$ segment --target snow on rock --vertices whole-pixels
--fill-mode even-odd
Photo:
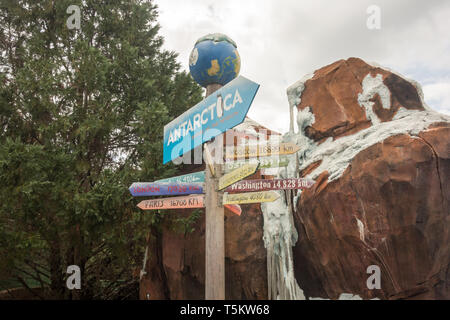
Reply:
[[[383,82],[382,74],[378,74],[373,78],[369,72],[362,82],[363,92],[358,95],[358,100],[359,104],[365,108],[367,118],[371,120],[372,124],[376,124],[380,123],[380,120],[373,110],[374,102],[370,100],[377,94],[378,94],[380,98],[384,109],[390,109],[391,105],[390,98],[391,100],[390,91]]]
[[[392,136],[403,134],[417,135],[422,131],[426,129],[433,123],[450,121],[450,116],[431,111],[419,111],[402,109],[392,121],[383,122],[360,131],[355,134],[343,137],[336,140],[329,138],[323,143],[309,148],[311,153],[307,160],[300,163],[300,170],[306,168],[310,165],[320,160],[322,161],[319,166],[306,176],[307,178],[316,179],[323,171],[328,171],[329,175],[328,180],[332,181],[339,178],[346,169],[351,161],[357,154],[371,146],[384,140]]]
[[[306,81],[307,81],[314,77],[314,73],[313,73],[305,75],[302,79],[301,79],[292,85],[287,89],[288,103],[289,101],[290,111],[290,130],[289,130],[292,134],[294,131],[293,120],[294,108],[296,108],[301,102],[301,95],[304,89],[305,89],[305,85]]]
[[[268,294],[268,299],[289,300],[305,300],[303,292],[298,285],[294,275],[292,251],[292,246],[297,242],[297,234],[285,199],[284,192],[277,191],[281,193],[281,197],[277,201],[266,203],[262,203],[261,206],[264,218],[264,242],[267,253]]]
[[[261,208],[264,218],[264,241],[267,253],[268,287],[269,299],[294,300],[305,300],[304,295],[295,278],[294,274],[292,254],[292,248],[297,241],[297,232],[294,225],[292,211],[292,195],[295,203],[300,193],[294,193],[293,191],[285,192],[279,191],[282,195],[277,201],[270,203],[262,203]],[[282,142],[293,142],[299,145],[313,145],[313,141],[306,136],[304,131],[306,127],[314,123],[314,116],[308,108],[297,113],[297,121],[299,132],[296,134],[293,129],[293,109],[301,101],[300,97],[304,88],[304,82],[313,77],[312,73],[296,83],[287,90],[291,113],[291,131],[283,136]],[[291,155],[289,165],[285,168],[278,168],[266,170],[279,178],[298,177],[298,162],[295,155]],[[306,157],[308,151],[305,147],[300,153],[302,157]]]

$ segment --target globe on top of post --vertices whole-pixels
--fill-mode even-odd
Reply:
[[[239,75],[241,61],[237,48],[236,43],[226,35],[218,33],[213,34],[209,34],[198,39],[190,55],[189,62],[190,73],[195,81],[203,87],[206,87],[210,84],[216,84],[225,85]]]

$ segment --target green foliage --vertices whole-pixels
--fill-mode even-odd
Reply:
[[[174,174],[176,170],[172,165],[162,165],[163,126],[201,99],[201,90],[176,62],[176,53],[162,50],[163,39],[158,35],[157,10],[151,1],[129,0],[60,0],[56,1],[12,0],[0,4],[0,182],[0,280],[15,279],[24,286],[40,286],[47,289],[45,298],[123,298],[136,297],[136,280],[131,273],[141,266],[145,240],[150,226],[159,224],[161,214],[144,214],[136,208],[137,201],[130,196],[128,186],[135,181],[147,181]],[[65,290],[65,269],[70,264],[80,265],[83,275],[81,294]],[[68,30],[66,9],[71,5],[79,5],[81,9],[81,30]]]
[[[172,228],[173,230],[182,234],[186,235],[195,231],[194,225],[198,220],[203,213],[203,209],[194,209],[191,214],[187,217],[180,217],[182,218],[177,217],[173,219],[172,224]]]

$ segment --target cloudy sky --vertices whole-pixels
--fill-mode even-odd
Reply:
[[[450,114],[450,0],[347,0],[343,1],[327,0],[155,0],[160,12],[161,35],[165,38],[165,48],[180,53],[178,58],[184,69],[188,70],[188,58],[196,40],[203,35],[216,32],[225,33],[237,43],[242,63],[240,74],[262,85],[248,114],[251,118],[272,129],[285,133],[289,128],[289,107],[285,89],[308,73],[337,60],[352,57],[359,57],[369,62],[375,62],[416,80],[422,85],[427,105],[440,112]],[[381,11],[381,28],[377,30],[368,30],[367,21],[370,16],[367,12],[369,5],[377,5]]]

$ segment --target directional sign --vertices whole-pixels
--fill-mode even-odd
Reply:
[[[233,213],[237,214],[239,216],[241,215],[242,211],[241,207],[237,204],[228,204],[223,206],[225,207],[225,208]]]
[[[141,201],[138,205],[139,208],[143,210],[173,209],[194,208],[200,208],[204,207],[204,195],[194,195],[196,196],[174,197],[168,198],[147,200]]]
[[[159,180],[158,180],[153,183],[201,183],[205,182],[205,174],[204,170],[199,172],[193,173],[188,174]]]
[[[259,166],[259,163],[254,163],[250,164],[246,164],[239,168],[222,176],[219,180],[218,190],[221,190],[234,183],[243,179],[248,176],[254,174],[257,170]]]
[[[231,152],[228,151],[225,155],[225,159],[237,159],[248,158],[261,157],[275,155],[285,155],[292,154],[300,150],[300,147],[294,144],[289,142],[290,143],[282,143],[275,145],[256,145],[252,146],[238,147],[234,148]]]
[[[163,164],[171,161],[227,130],[243,122],[246,115],[260,86],[242,76],[239,77],[230,82],[172,121],[164,127],[164,137]]]
[[[272,202],[276,200],[281,196],[277,192],[273,191],[264,191],[260,192],[256,192],[242,193],[231,194],[225,193],[223,197],[223,204],[246,204],[251,203]]]
[[[300,178],[289,178],[287,179],[281,179],[265,180],[261,179],[257,180],[244,180],[237,182],[230,186],[224,191],[228,192],[244,192],[265,191],[272,190],[295,189],[301,189],[310,188],[315,182],[312,180]]]
[[[267,168],[284,167],[288,166],[289,162],[289,160],[287,157],[283,156],[284,157],[264,157],[257,160],[260,164],[259,169]],[[238,168],[247,163],[258,163],[253,159],[250,161],[234,161],[226,162],[224,166],[225,167],[225,171],[228,172]]]
[[[129,189],[133,197],[134,196],[149,196],[172,195],[195,194],[203,194],[203,183],[154,183],[138,182],[132,184]]]

